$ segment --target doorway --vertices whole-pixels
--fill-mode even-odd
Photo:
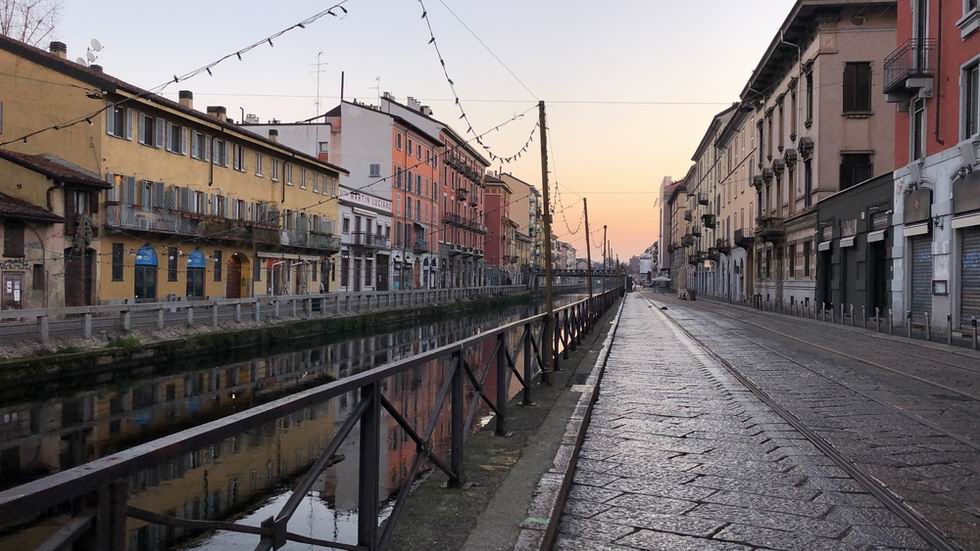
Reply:
[[[819,253],[819,284],[821,307],[825,309],[833,304],[832,285],[833,266],[832,263],[832,254],[830,250]]]
[[[389,286],[388,278],[389,270],[389,257],[386,255],[378,255],[376,262],[376,289],[379,291],[389,291]]]
[[[188,300],[203,300],[205,297],[205,271],[206,261],[203,253],[199,250],[195,250],[188,256],[186,279],[186,296]]]
[[[157,300],[157,277],[158,259],[152,246],[145,245],[137,251],[135,266],[134,295],[136,302],[151,302]]]
[[[241,256],[236,253],[229,257],[227,263],[226,292],[226,298],[233,299],[237,299],[242,297],[242,278],[243,264]]]
[[[3,288],[2,303],[0,306],[4,310],[17,309],[21,309],[23,304],[22,297],[24,276],[23,272],[3,273]]]
[[[887,289],[887,284],[889,279],[886,247],[884,241],[879,241],[871,244],[870,249],[871,273],[871,298],[870,311],[874,311],[875,308],[879,308],[879,315],[884,315],[887,309],[888,302]]]
[[[71,249],[66,249],[64,253],[65,265],[65,296],[66,306],[85,306],[92,305],[92,284],[94,276],[94,264],[97,253],[94,249],[83,250],[82,254]]]
[[[353,265],[353,291],[357,292],[361,291],[362,287],[362,258],[354,258]],[[358,224],[360,223],[358,220]]]

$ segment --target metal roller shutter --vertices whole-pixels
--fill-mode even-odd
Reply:
[[[911,276],[911,309],[914,323],[924,323],[924,313],[932,310],[932,273],[931,235],[912,238],[910,242]]]
[[[961,321],[962,327],[970,327],[972,317],[980,318],[980,227],[974,227],[963,230],[961,234],[960,277],[961,281],[960,302]]]

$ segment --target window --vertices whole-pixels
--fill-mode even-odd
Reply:
[[[214,138],[212,142],[213,157],[214,163],[223,166],[228,166],[228,145],[226,141],[220,139]]]
[[[789,261],[789,272],[788,276],[791,278],[796,278],[796,243],[788,245],[787,250],[787,254]]]
[[[345,287],[349,286],[350,261],[349,257],[343,257],[341,260],[341,286]]]
[[[279,181],[279,171],[280,161],[276,158],[271,158],[271,172],[270,176],[273,181]]]
[[[791,108],[790,115],[790,124],[791,140],[795,140],[798,134],[798,130],[797,123],[798,119],[797,92],[795,86],[790,93]]]
[[[925,128],[926,124],[925,119],[925,99],[918,98],[913,100],[911,108],[910,125],[910,144],[912,160],[918,160],[924,158],[924,154]]]
[[[214,281],[219,283],[222,279],[222,250],[214,250]]]
[[[842,153],[841,157],[840,174],[840,190],[847,189],[859,183],[869,179],[873,176],[873,164],[871,155],[866,153]]]
[[[843,87],[843,113],[870,113],[872,89],[871,83],[872,73],[871,62],[849,62],[845,64]]]
[[[208,137],[202,133],[198,132],[194,132],[192,135],[191,154],[192,158],[199,160],[208,161],[210,158],[208,144]]]
[[[806,241],[803,243],[804,269],[804,276],[808,278],[811,274],[811,266],[812,244],[810,241]]]
[[[256,151],[255,156],[255,172],[256,176],[263,176],[263,163],[264,159],[262,154]]]
[[[178,266],[178,261],[179,255],[177,247],[172,247],[168,249],[168,282],[177,282]]]
[[[242,145],[234,144],[233,165],[234,169],[243,172],[246,170],[245,157],[245,149]]]
[[[287,162],[284,164],[285,180],[288,185],[294,185],[293,177],[292,164]]]
[[[369,177],[374,178],[380,178],[381,174],[380,164],[376,163],[371,163],[369,170]]]
[[[763,167],[762,153],[764,145],[764,136],[763,123],[764,122],[760,121],[757,126],[758,136],[758,164],[760,168]]]
[[[812,166],[812,159],[804,160],[804,207],[808,207],[812,206],[813,179]]]
[[[129,140],[132,138],[132,111],[123,106],[113,105],[106,110],[107,120],[107,134],[112,136]]]
[[[32,267],[32,290],[43,291],[45,287],[45,273],[43,264],[34,264]]]
[[[980,133],[980,95],[977,94],[980,89],[980,61],[973,64],[964,70],[963,81],[963,119],[964,139],[969,138]],[[974,0],[974,10],[976,7],[976,0]]]
[[[407,141],[407,153],[410,157],[413,153],[413,141],[409,138]]]
[[[416,194],[418,195],[422,195],[422,188],[421,184],[422,180],[422,176],[420,175],[416,175]]]
[[[342,226],[342,230],[344,234],[349,234],[350,232],[350,219],[346,217],[343,218]]]
[[[123,281],[123,277],[124,247],[123,243],[112,243],[112,281]]]
[[[399,150],[403,149],[402,148],[402,134],[398,133],[396,133],[396,148]]]
[[[809,127],[812,123],[814,103],[814,79],[812,70],[806,72],[805,77],[806,90],[805,107],[805,126]]]
[[[319,193],[321,188],[321,181],[322,175],[315,173],[314,172],[312,180],[313,183],[312,188],[313,193]]]
[[[167,141],[166,148],[169,152],[181,155],[185,154],[184,147],[184,130],[181,126],[167,122]]]
[[[3,256],[10,258],[22,258],[25,256],[24,237],[24,224],[18,221],[9,220],[4,222],[4,251]]]

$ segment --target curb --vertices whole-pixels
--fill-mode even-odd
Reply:
[[[620,305],[595,363],[585,384],[572,386],[572,390],[581,390],[581,395],[567,424],[551,467],[541,478],[536,487],[518,538],[513,549],[517,551],[550,551],[554,543],[566,498],[572,483],[580,453],[591,418],[594,405],[598,399],[601,382],[628,295],[625,295]]]

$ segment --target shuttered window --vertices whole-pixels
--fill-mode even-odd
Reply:
[[[176,282],[178,278],[178,263],[179,253],[177,247],[170,247],[168,250],[168,282]]]
[[[18,221],[9,220],[4,223],[4,256],[10,258],[22,258],[25,256],[24,251],[24,224]]]
[[[871,62],[850,62],[845,65],[843,84],[843,113],[871,113],[872,89],[871,83],[872,75]]]
[[[123,281],[123,271],[124,249],[123,243],[112,243],[112,281]]]

